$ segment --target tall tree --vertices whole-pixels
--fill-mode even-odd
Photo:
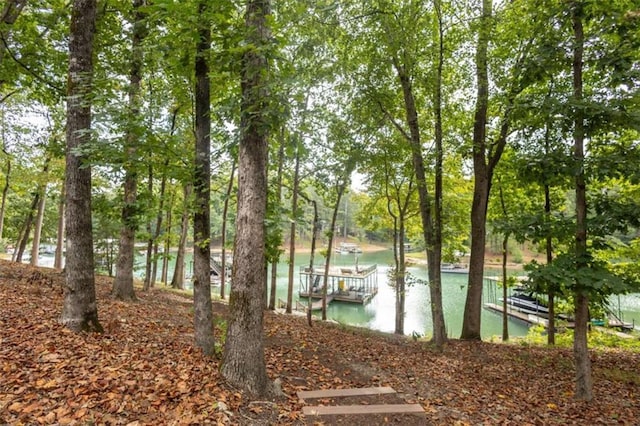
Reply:
[[[103,331],[98,319],[95,289],[92,226],[91,217],[91,168],[79,150],[90,142],[91,134],[91,93],[93,66],[92,62],[96,15],[96,0],[74,0],[72,5],[69,45],[69,64],[66,139],[67,143],[66,159],[65,190],[67,203],[66,216],[67,232],[65,282],[63,289],[64,299],[61,321],[65,326],[75,331]]]
[[[195,64],[195,77],[196,81],[195,96],[195,115],[196,151],[194,178],[195,209],[194,216],[194,272],[193,276],[195,336],[197,346],[208,356],[213,355],[214,351],[213,320],[211,295],[210,260],[211,253],[210,246],[210,143],[211,124],[210,111],[210,87],[208,57],[210,53],[211,41],[210,22],[208,16],[208,4],[207,0],[201,0],[198,4],[198,37]]]
[[[264,354],[263,315],[266,282],[265,265],[265,236],[264,221],[266,213],[267,187],[267,165],[269,120],[268,101],[268,66],[267,55],[271,34],[268,22],[270,11],[270,0],[248,0],[246,9],[245,20],[246,31],[241,74],[241,89],[242,95],[239,157],[238,168],[238,198],[236,234],[232,280],[233,284],[230,294],[230,317],[225,346],[222,374],[232,383],[243,388],[256,395],[266,395],[272,393],[273,387],[267,378]]]
[[[584,35],[582,17],[584,5],[582,1],[576,0],[571,3],[571,19],[573,31],[573,53],[572,72],[573,80],[574,126],[573,130],[574,150],[574,159],[576,164],[575,187],[576,234],[575,239],[575,250],[577,273],[589,267],[587,259],[587,216],[586,185],[584,167],[584,144],[585,130],[584,115],[581,104],[583,97],[583,65]],[[588,289],[578,279],[575,285],[575,319],[574,342],[573,348],[576,367],[576,399],[590,401],[593,397],[593,387],[591,373],[591,363],[587,343],[587,330],[589,319],[589,296]]]
[[[491,0],[483,0],[480,20],[475,58],[477,94],[474,115],[472,148],[474,187],[473,200],[471,208],[471,249],[467,292],[461,336],[462,339],[481,340],[481,319],[487,213],[492,184],[493,175],[507,144],[509,135],[512,130],[513,111],[517,105],[518,95],[534,81],[534,76],[527,74],[535,62],[531,60],[531,51],[544,25],[541,20],[535,18],[535,11],[529,14],[519,11],[522,7],[526,11],[527,2],[513,2],[505,5],[500,16],[505,19],[497,20],[493,12],[493,4]],[[490,58],[489,49],[489,40],[508,33],[512,35],[501,41],[502,48],[508,50],[501,55],[509,59],[503,64],[503,68],[495,71],[501,76],[491,81],[500,84],[503,94],[496,98],[496,107],[500,112],[495,130],[489,117],[489,59],[500,62],[497,54]],[[514,42],[513,35],[501,27],[495,31],[496,22],[506,25],[519,25],[524,26],[527,36]]]
[[[404,165],[394,168],[386,158],[384,164],[384,191],[387,202],[387,210],[393,221],[394,284],[396,296],[395,329],[395,334],[404,334],[404,324],[407,278],[405,246],[407,231],[407,222],[410,217],[419,213],[412,202],[415,194],[415,175],[412,169]],[[391,157],[390,152],[385,157]],[[402,151],[398,150],[401,156]]]
[[[128,112],[127,117],[128,123],[125,136],[124,157],[123,167],[125,171],[123,205],[121,216],[122,222],[120,232],[118,257],[116,267],[116,275],[113,282],[112,295],[118,299],[125,300],[135,300],[136,298],[133,286],[133,272],[135,233],[138,226],[136,201],[137,197],[138,161],[138,148],[140,133],[138,124],[140,115],[142,70],[144,56],[142,43],[146,33],[146,25],[141,9],[145,4],[145,0],[133,0],[133,11],[134,17],[133,24],[131,58],[128,97]]]
[[[434,0],[434,6],[436,14],[436,32],[438,36],[436,68],[433,100],[434,110],[435,167],[434,197],[432,207],[432,223],[431,238],[429,242],[431,249],[431,254],[429,274],[429,281],[433,327],[433,340],[436,347],[441,349],[447,337],[442,297],[442,278],[440,266],[442,261],[443,229],[443,158],[444,154],[443,143],[443,120],[442,116],[443,102],[443,72],[445,57],[445,30],[444,15],[442,9],[442,4],[440,0]]]
[[[482,0],[482,8],[475,60],[477,93],[474,118],[473,137],[474,192],[471,216],[471,251],[469,265],[469,277],[461,339],[481,339],[480,327],[482,288],[486,234],[486,214],[489,195],[491,166],[487,164],[486,155],[486,131],[489,91],[488,68],[487,64],[489,39],[492,25],[492,0]]]
[[[355,46],[368,46],[364,54],[379,60],[368,60],[367,75],[359,77],[365,81],[364,86],[370,86],[365,92],[368,100],[378,106],[383,116],[401,134],[411,151],[411,157],[415,171],[422,220],[423,236],[425,241],[429,268],[430,301],[433,319],[433,341],[437,347],[442,347],[447,338],[442,305],[440,269],[441,247],[440,227],[434,222],[440,218],[441,198],[442,176],[436,176],[434,192],[429,189],[429,167],[431,163],[425,143],[427,129],[424,124],[429,112],[420,104],[434,104],[434,121],[435,145],[442,151],[442,69],[444,65],[444,30],[440,2],[436,3],[437,16],[430,15],[423,1],[406,1],[401,3],[380,2],[380,7],[385,13],[372,12],[369,25],[353,29],[352,32],[361,32],[362,42]],[[425,42],[425,32],[433,29],[435,34],[429,38],[437,41],[433,46]],[[435,163],[441,167],[443,157],[436,155]],[[425,98],[425,90],[433,87],[430,98]],[[391,63],[391,67],[384,67],[385,60]],[[431,56],[438,58],[434,63],[430,61]],[[428,72],[436,79],[426,78]],[[356,75],[360,72],[356,69],[352,73]]]

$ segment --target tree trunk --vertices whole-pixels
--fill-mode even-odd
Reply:
[[[444,62],[444,27],[440,0],[436,0],[434,4],[438,21],[438,62],[436,76],[436,83],[434,99],[435,127],[435,171],[433,217],[432,225],[433,229],[432,241],[431,245],[433,249],[431,262],[434,264],[429,281],[433,330],[433,342],[437,349],[441,350],[448,338],[444,316],[442,293],[441,259],[442,255],[442,235],[443,163],[442,94],[442,77]]]
[[[32,251],[31,265],[37,266],[39,251],[40,232],[42,227],[41,214],[44,215],[44,198],[46,191],[46,183],[39,183],[29,211],[25,220],[17,245],[17,249],[14,254],[16,262],[21,262],[28,241],[35,214],[36,226],[34,232],[34,241],[38,247],[34,249],[32,244]],[[48,155],[45,159],[42,174],[43,176],[47,176],[49,168],[50,158]],[[35,261],[33,256],[35,251]]]
[[[162,230],[162,225],[164,213],[164,206],[166,187],[167,177],[168,157],[164,163],[159,195],[160,199],[156,219],[156,225],[153,236],[152,264],[151,279],[151,283],[156,283],[158,260],[158,256],[160,237]]]
[[[13,256],[13,260],[18,263],[22,262],[22,258],[27,244],[31,229],[33,221],[34,213],[36,210],[39,203],[40,195],[38,191],[34,196],[29,210],[26,217],[22,228],[19,234],[19,238],[16,245],[16,249]]]
[[[299,140],[296,140],[295,159],[293,182],[291,207],[290,232],[289,262],[288,269],[288,276],[287,299],[286,313],[291,314],[292,312],[293,296],[293,290],[295,259],[296,224],[297,217],[298,203],[299,180],[300,158]]]
[[[394,243],[394,251],[397,250],[396,271],[396,310],[395,333],[397,334],[404,335],[405,300],[406,300],[405,290],[406,280],[405,255],[404,244],[405,233],[404,227],[404,221],[401,215],[399,219],[399,228]]]
[[[431,210],[432,204],[427,185],[418,117],[410,76],[399,62],[398,58],[394,58],[394,64],[403,92],[406,120],[409,130],[407,137],[411,147],[413,164],[417,182],[420,209],[423,231],[426,246],[433,326],[433,341],[437,348],[441,349],[447,339],[442,304],[440,280],[440,257],[435,249],[433,227]]]
[[[65,186],[63,181],[61,189],[59,202],[58,205],[58,218],[57,229],[56,246],[54,262],[54,268],[62,269],[63,265],[63,253],[64,249],[65,229]]]
[[[140,9],[145,4],[144,0],[133,0],[133,9],[134,15],[128,96],[129,108],[127,128],[125,136],[125,159],[123,164],[125,172],[125,177],[123,185],[123,206],[121,214],[121,223],[118,256],[116,267],[116,274],[111,293],[116,299],[131,301],[136,299],[133,284],[133,273],[135,234],[138,226],[137,198],[138,160],[137,152],[139,136],[138,124],[140,114],[142,69],[144,58],[142,44],[146,32],[144,16]]]
[[[147,221],[146,230],[149,237],[147,240],[145,263],[145,272],[143,286],[143,291],[148,291],[154,284],[151,280],[152,253],[153,247],[153,232],[150,218]],[[147,189],[150,200],[153,196],[153,179],[154,181],[153,164],[149,158],[148,165]]]
[[[508,327],[507,295],[508,281],[507,270],[508,250],[509,232],[505,231],[502,242],[502,294],[503,302],[502,306],[503,310],[502,317],[502,340],[506,342],[509,338]],[[501,208],[502,210],[503,218],[507,223],[509,219],[502,186],[499,186],[499,199]]]
[[[547,345],[555,345],[555,292],[553,288],[548,288],[548,307],[549,311],[548,322]],[[550,223],[551,215],[551,202],[549,185],[545,185],[544,189],[545,191],[545,217],[548,224]],[[547,264],[551,264],[553,260],[553,249],[552,236],[548,235],[546,238],[546,260]]]
[[[280,136],[280,145],[278,151],[278,166],[276,178],[276,201],[280,207],[282,203],[282,187],[285,140],[284,132],[282,129]],[[272,262],[271,267],[271,285],[268,309],[274,310],[276,306],[277,275],[277,269],[280,255],[278,253],[278,259]]]
[[[544,195],[545,199],[544,210],[547,233],[545,246],[546,256],[546,261],[549,266],[553,262],[553,237],[550,232],[551,226],[551,210],[552,208],[551,203],[550,186],[545,183],[544,188]],[[548,301],[548,311],[549,309],[548,321],[547,344],[550,345],[555,345],[555,336],[556,332],[555,327],[555,288],[552,286],[547,289]],[[549,137],[551,123],[547,122],[545,125],[545,155],[550,155],[550,135]]]
[[[69,71],[67,93],[66,159],[65,188],[67,205],[66,214],[67,231],[65,281],[63,289],[64,301],[61,318],[62,324],[74,331],[103,331],[98,319],[95,289],[93,245],[91,213],[91,169],[79,152],[82,147],[90,142],[91,120],[90,98],[93,69],[93,42],[95,30],[96,0],[74,0],[71,15],[71,28],[69,42]]]
[[[488,103],[488,77],[487,54],[492,15],[492,0],[482,0],[482,15],[479,29],[476,56],[477,97],[476,101],[473,134],[474,192],[471,213],[471,252],[470,256],[468,284],[462,328],[461,339],[481,340],[481,313],[486,233],[486,220],[490,183],[489,171],[486,161],[486,130]]]
[[[131,301],[136,299],[133,284],[134,244],[136,225],[136,179],[135,173],[127,170],[124,185],[124,204],[121,215],[122,223],[120,232],[118,256],[116,264],[116,272],[111,293],[116,299]]]
[[[3,187],[2,194],[2,198],[0,206],[0,242],[4,237],[4,222],[6,207],[6,202],[9,189],[10,185],[11,161],[9,154],[5,152],[8,157],[6,163],[5,183]],[[4,125],[3,127],[3,133],[4,131]]]
[[[194,184],[195,203],[194,222],[194,251],[193,255],[194,263],[193,285],[194,297],[194,321],[196,346],[202,350],[205,355],[210,356],[214,354],[213,316],[211,295],[210,202],[210,133],[211,129],[210,116],[210,87],[208,57],[210,53],[211,38],[210,23],[206,16],[208,1],[199,1],[198,40],[196,48],[195,71],[196,84],[195,93],[195,112],[196,132]]]
[[[322,320],[327,321],[327,300],[326,298],[327,294],[328,278],[332,253],[333,249],[334,232],[337,220],[338,211],[342,197],[346,187],[346,184],[338,184],[336,203],[333,210],[328,239],[328,243],[323,280],[322,293]]]
[[[587,216],[586,185],[584,171],[584,140],[585,134],[584,113],[580,104],[583,100],[583,60],[584,38],[582,19],[582,6],[580,2],[574,2],[570,5],[574,39],[573,54],[573,98],[574,106],[574,158],[578,171],[575,178],[576,206],[576,233],[575,238],[576,264],[578,272],[589,267],[587,261]],[[589,318],[589,300],[587,287],[582,282],[575,282],[575,310],[574,353],[576,368],[576,400],[589,401],[593,399],[593,389],[590,359],[588,349],[587,335]]]
[[[262,397],[273,393],[274,388],[268,380],[264,355],[263,312],[265,296],[266,275],[264,271],[265,259],[265,234],[264,221],[266,214],[267,190],[268,118],[265,106],[268,93],[266,50],[271,36],[266,18],[270,13],[270,0],[248,0],[246,12],[246,45],[250,47],[243,54],[241,77],[241,89],[242,95],[238,176],[238,205],[233,270],[233,274],[229,308],[230,312],[222,372],[223,376],[232,384],[243,388],[251,394]]]
[[[38,266],[39,250],[40,243],[45,210],[46,192],[46,184],[40,186],[41,187],[39,191],[40,195],[40,199],[38,203],[37,211],[34,230],[34,234],[32,244],[30,265],[34,266]]]
[[[221,279],[220,297],[224,300],[225,298],[226,273],[227,269],[226,258],[227,226],[227,222],[229,203],[231,197],[236,169],[236,159],[234,158],[232,162],[232,167],[226,192],[223,209],[222,222],[221,252],[221,267],[222,271],[220,279]]]
[[[165,236],[163,248],[163,257],[161,277],[161,282],[166,286],[168,283],[168,266],[170,254],[171,243],[172,225],[173,227],[172,218],[172,212],[174,205],[174,199],[175,195],[174,188],[172,180],[170,183],[171,191],[170,190],[171,195],[166,213],[166,219]]]
[[[189,209],[192,186],[189,184],[184,185],[184,205],[181,220],[180,237],[176,257],[174,272],[171,283],[171,287],[177,289],[184,289],[184,277],[185,255],[186,243],[188,235],[189,219]]]
[[[509,236],[506,232],[503,239],[502,248],[502,290],[503,304],[502,327],[502,340],[505,342],[509,340],[508,322],[507,303],[507,294],[508,280],[507,271],[508,249],[508,244]]]
[[[317,233],[319,226],[319,219],[317,203],[315,200],[311,200],[314,211],[314,215],[312,231],[311,242],[310,256],[309,263],[309,270],[312,271],[314,270],[314,262],[316,243]],[[311,291],[309,291],[308,305],[306,315],[307,313],[307,322],[310,328],[312,325],[312,300]]]

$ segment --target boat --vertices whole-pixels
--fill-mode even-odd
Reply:
[[[533,314],[547,319],[549,315],[549,310],[547,306],[542,303],[535,297],[531,294],[526,294],[517,292],[507,298],[506,302],[511,308],[527,314]]]
[[[441,272],[446,273],[452,273],[467,274],[469,273],[469,269],[462,265],[457,263],[454,264],[450,263],[442,263],[441,266]]]
[[[344,254],[362,253],[362,249],[356,244],[352,243],[344,243],[344,242],[339,244],[339,246],[337,246],[335,250],[337,253]]]

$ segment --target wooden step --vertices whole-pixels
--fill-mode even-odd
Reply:
[[[395,393],[395,390],[390,387],[370,387],[366,388],[355,388],[335,389],[331,389],[308,391],[298,391],[297,394],[298,398],[302,399],[325,398],[345,397],[356,396],[391,394]]]
[[[394,414],[417,413],[424,413],[424,410],[422,406],[418,404],[381,404],[379,405],[355,405],[333,406],[309,406],[303,407],[303,415],[308,416],[339,415],[364,414]]]

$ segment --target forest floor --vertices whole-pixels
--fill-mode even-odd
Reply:
[[[272,400],[256,399],[228,385],[219,373],[220,359],[207,359],[193,348],[192,305],[190,298],[162,289],[136,293],[140,299],[134,303],[118,302],[109,297],[110,278],[97,277],[98,310],[105,332],[100,334],[75,334],[60,325],[63,274],[59,271],[0,261],[0,425],[75,424],[171,425],[176,424],[221,424],[254,425],[280,424],[411,425],[555,425],[638,424],[640,417],[640,353],[620,350],[592,350],[595,400],[587,403],[574,401],[574,371],[571,351],[566,349],[451,340],[440,354],[424,342],[335,324],[315,322],[311,329],[304,318],[269,312],[265,314],[266,362],[270,379],[280,378],[285,397]],[[310,418],[302,415],[303,404],[340,404],[419,403],[426,415],[357,415]],[[300,390],[375,386],[391,386],[398,394],[374,397],[299,401],[295,393]],[[217,339],[222,338],[227,306],[215,302]]]

